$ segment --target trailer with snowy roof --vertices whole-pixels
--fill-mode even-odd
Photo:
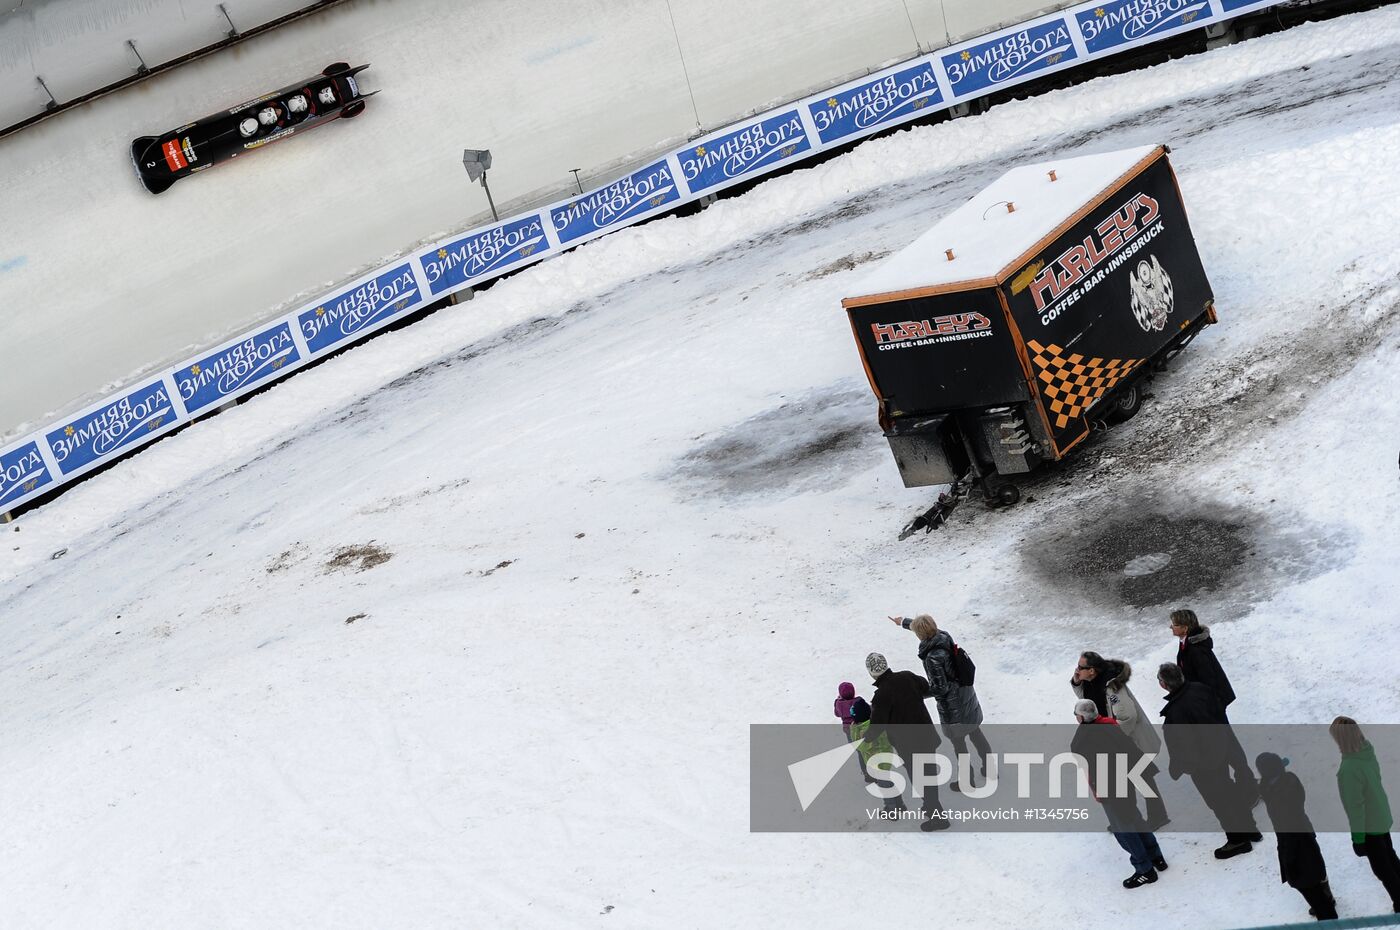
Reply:
[[[879,419],[907,488],[979,479],[990,499],[1013,504],[1020,492],[994,476],[1027,473],[1040,463],[1060,459],[1085,439],[1095,425],[1127,420],[1141,405],[1143,383],[1216,318],[1211,289],[1195,245],[1166,146],[1156,145],[1014,168],[869,274],[844,302],[879,410]]]

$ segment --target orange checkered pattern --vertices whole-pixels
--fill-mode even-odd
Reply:
[[[1056,429],[1065,428],[1119,381],[1142,363],[1144,359],[1116,359],[1088,358],[1076,353],[1066,354],[1064,348],[1053,344],[1045,346],[1034,340],[1027,342],[1032,361],[1038,370],[1037,376],[1042,385],[1041,391],[1047,399],[1051,417]]]

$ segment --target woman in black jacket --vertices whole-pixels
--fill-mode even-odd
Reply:
[[[1319,920],[1337,919],[1336,903],[1329,886],[1325,864],[1313,827],[1305,811],[1305,793],[1303,785],[1296,775],[1286,770],[1288,760],[1267,752],[1257,756],[1256,763],[1260,779],[1260,793],[1277,837],[1281,881],[1298,890],[1310,906],[1309,913]]]
[[[1215,653],[1209,628],[1201,623],[1193,610],[1179,608],[1170,614],[1171,631],[1178,639],[1177,665],[1182,671],[1187,682],[1196,682],[1207,686],[1219,700],[1222,709],[1226,709],[1234,702],[1236,695]],[[1228,763],[1234,783],[1251,803],[1258,802],[1258,785],[1244,750],[1234,733],[1230,728]]]
[[[918,655],[923,665],[929,686],[926,696],[934,698],[944,730],[952,742],[957,755],[958,771],[949,787],[955,791],[960,790],[959,782],[965,768],[970,782],[972,773],[972,758],[967,745],[969,739],[981,757],[978,772],[984,781],[991,748],[980,726],[983,721],[983,712],[974,685],[960,683],[954,669],[953,655],[957,647],[948,631],[941,630],[930,615],[923,614],[913,618],[889,617],[892,621],[914,632],[919,641]],[[965,767],[961,759],[967,759]]]

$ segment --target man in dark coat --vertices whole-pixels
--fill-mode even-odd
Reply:
[[[1172,633],[1179,638],[1177,664],[1182,671],[1186,681],[1204,684],[1215,694],[1228,721],[1228,706],[1234,702],[1236,695],[1215,653],[1209,627],[1202,624],[1191,609],[1177,609],[1170,614]],[[1230,729],[1228,764],[1235,782],[1243,789],[1242,794],[1250,799],[1250,804],[1257,803],[1257,782],[1242,746]]]
[[[885,732],[902,761],[912,787],[914,783],[916,755],[932,756],[942,742],[923,701],[930,687],[924,678],[911,671],[891,671],[883,654],[871,653],[866,660],[866,667],[874,682],[875,691],[870,703],[871,709],[870,726],[864,737],[874,743]],[[928,785],[924,788],[920,828],[926,831],[946,829],[951,824],[943,817],[936,786]]]
[[[1319,920],[1337,919],[1336,903],[1329,886],[1325,864],[1312,824],[1305,811],[1305,793],[1303,785],[1296,775],[1286,770],[1287,760],[1273,753],[1260,753],[1256,760],[1260,781],[1260,791],[1277,839],[1281,881],[1298,890],[1310,906],[1309,913]]]
[[[1262,839],[1250,810],[1251,800],[1229,776],[1230,738],[1228,720],[1214,693],[1204,684],[1186,681],[1179,666],[1165,662],[1159,669],[1158,682],[1168,696],[1161,713],[1164,719],[1163,733],[1169,756],[1169,775],[1175,781],[1185,774],[1190,776],[1195,787],[1226,833],[1226,843],[1214,851],[1215,858],[1225,859],[1252,851],[1252,842]]]
[[[1167,869],[1167,865],[1154,834],[1146,829],[1137,807],[1137,792],[1131,781],[1126,781],[1126,776],[1143,756],[1143,752],[1123,731],[1113,717],[1100,715],[1092,699],[1081,699],[1075,706],[1075,718],[1080,724],[1071,743],[1071,751],[1087,762],[1086,775],[1095,797],[1102,805],[1115,839],[1128,854],[1135,871],[1133,875],[1123,881],[1123,887],[1131,889],[1157,881],[1158,871]],[[1121,779],[1128,785],[1127,797],[1119,797],[1116,790]]]

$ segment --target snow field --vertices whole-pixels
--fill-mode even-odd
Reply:
[[[1071,705],[1068,674],[1077,651],[1092,647],[1138,666],[1137,696],[1152,707],[1151,666],[1172,656],[1165,610],[1188,602],[1209,620],[1239,698],[1237,721],[1395,720],[1392,513],[1399,502],[1389,413],[1400,289],[1387,210],[1397,178],[1394,60],[1400,15],[1383,9],[999,108],[981,117],[897,134],[689,217],[622,232],[499,284],[471,302],[365,345],[144,452],[26,517],[4,541],[1,789],[15,801],[0,849],[0,924],[19,927],[380,926],[811,925],[938,918],[955,925],[1061,925],[1086,908],[1124,928],[1158,926],[1166,910],[1205,927],[1303,920],[1301,898],[1278,883],[1271,843],[1229,864],[1210,860],[1215,835],[1162,837],[1172,868],[1157,885],[1129,894],[1117,886],[1128,865],[1107,835],[755,835],[747,832],[748,723],[825,721],[839,680],[870,694],[860,661],[872,649],[910,667],[914,640],[884,616],[929,609],[974,653],[989,721],[1063,721]],[[901,488],[838,300],[876,256],[901,247],[1013,164],[1167,141],[1222,316],[1161,380],[1142,416],[1028,485],[1024,503],[1001,513],[966,505],[943,532],[897,543],[897,528],[932,498]],[[1340,835],[1321,838],[1344,915],[1381,912],[1385,895]],[[1170,558],[1146,583],[1125,581],[1126,563],[1070,572],[1084,546],[1116,538]],[[1220,543],[1151,536],[1190,517]],[[1281,64],[1306,49],[1307,71]]]

